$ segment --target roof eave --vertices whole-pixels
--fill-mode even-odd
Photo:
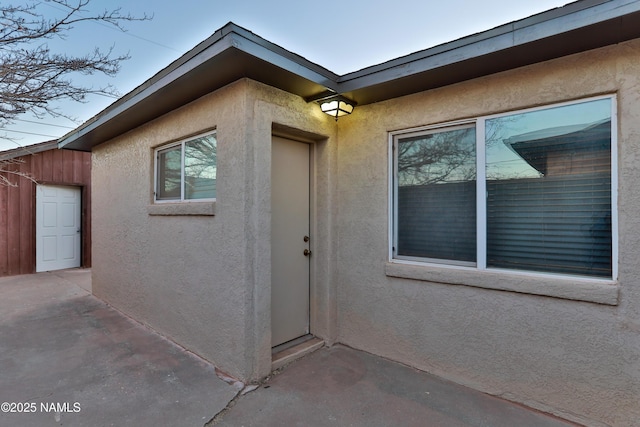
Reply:
[[[57,140],[51,140],[23,147],[17,148],[0,152],[0,161],[9,160],[20,157],[35,154],[57,148]]]
[[[362,105],[449,85],[476,78],[618,43],[640,37],[640,2],[636,0],[593,0],[577,2],[477,34],[342,76],[338,81],[340,92]]]
[[[245,77],[252,78],[299,95],[305,98],[319,92],[330,90],[336,91],[337,75],[313,63],[261,38],[242,28],[230,23],[137,88],[120,99],[78,128],[59,139],[58,147],[86,151],[98,145],[226,85]]]
[[[89,151],[96,146],[234,81],[247,77],[311,100],[322,94],[336,92],[344,95],[363,105],[436,88],[621,42],[640,37],[640,0],[582,0],[534,16],[352,73],[341,77],[242,28],[230,23],[133,91],[126,95],[83,125],[60,139],[59,147]]]

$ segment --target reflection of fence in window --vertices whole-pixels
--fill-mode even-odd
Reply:
[[[487,267],[608,277],[612,272],[611,203],[611,182],[609,173],[590,173],[538,178],[499,180],[487,181]],[[407,186],[398,188],[398,255],[403,256],[476,262],[476,234],[475,181],[470,182]]]
[[[199,199],[216,198],[216,179],[195,177],[191,176],[185,176],[185,199]]]
[[[397,254],[401,256],[453,260],[468,262],[476,262],[476,196],[475,181],[409,186],[398,187],[398,241]]]
[[[550,127],[545,127],[538,123],[541,128],[523,134],[511,135],[503,140],[503,146],[539,175],[535,178],[525,178],[526,174],[514,173],[513,165],[503,162],[495,150],[487,150],[487,167],[496,173],[487,175],[487,266],[504,268],[609,277],[612,273],[611,200],[611,118],[606,116],[592,122]],[[540,122],[536,115],[548,113],[543,110],[519,115],[513,124]],[[576,106],[556,108],[554,114],[569,114]],[[608,107],[606,102],[598,101],[578,108]]]
[[[565,175],[526,179],[494,180],[487,181],[487,266],[514,269],[610,277],[612,270],[611,205],[611,186],[610,173],[597,173]]]

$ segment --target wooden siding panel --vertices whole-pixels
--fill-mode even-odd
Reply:
[[[38,155],[41,156],[42,166],[42,176],[37,180],[40,182],[49,182],[53,181],[53,165],[52,160],[53,158],[50,152],[46,151],[44,151]]]
[[[8,237],[7,233],[8,229],[8,187],[0,185],[0,276],[8,275]]]
[[[20,274],[20,263],[19,259],[20,251],[20,186],[13,187],[11,185],[8,189],[7,230],[8,262],[8,269],[7,273],[10,275]]]
[[[50,152],[52,156],[52,166],[53,174],[52,181],[59,183],[64,183],[64,176],[63,172],[64,158],[62,150],[52,150]]]
[[[85,182],[83,175],[84,162],[84,158],[86,153],[78,151],[70,151],[73,155],[73,181],[78,183]]]
[[[41,156],[42,168],[41,176],[36,180],[44,182],[49,182],[53,181],[53,157],[51,151],[47,151],[37,154]]]
[[[37,181],[42,180],[43,172],[43,158],[42,153],[38,153],[31,156],[31,171],[33,178]]]
[[[56,150],[61,152],[62,156],[62,182],[69,183],[75,183],[74,176],[74,170],[76,166],[74,162],[75,158],[73,152],[69,150]]]
[[[35,237],[33,233],[35,217],[33,198],[34,194],[33,190],[35,185],[30,179],[25,178],[21,178],[18,184],[20,196],[20,222],[19,227],[20,235],[19,264],[19,273],[22,274],[32,273],[35,262],[35,252],[34,247]],[[32,162],[33,156],[28,156],[22,159],[26,162],[20,165],[20,171],[32,175]]]

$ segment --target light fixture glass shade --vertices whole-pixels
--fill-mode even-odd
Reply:
[[[355,103],[343,97],[336,97],[325,100],[320,103],[321,111],[337,119],[339,117],[353,113]]]

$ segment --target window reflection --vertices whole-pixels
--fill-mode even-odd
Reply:
[[[475,232],[476,214],[476,153],[475,126],[469,125],[399,139],[397,145],[397,163],[398,241],[397,254],[404,257],[426,258],[471,263],[476,262],[476,236]]]
[[[610,103],[607,99],[547,109],[486,120],[486,167],[487,179],[539,178],[543,176],[582,173],[597,170],[609,170],[610,158]]]
[[[181,165],[181,146],[159,152],[158,157],[158,177],[159,185],[157,199],[167,200],[174,199],[180,199]]]
[[[603,276],[611,276],[611,101],[607,99],[592,101],[486,120],[487,226],[487,267],[494,267]]]
[[[174,144],[166,148],[157,150],[157,165],[156,200],[179,200],[216,199],[217,149],[216,134],[209,134]]]
[[[185,199],[207,199],[216,197],[216,165],[217,161],[216,144],[216,138],[212,135],[208,135],[185,143]]]
[[[481,264],[481,268],[497,268],[611,278],[613,273],[612,192],[612,96],[604,98],[477,119],[485,131],[477,135],[475,125],[445,127],[401,135],[394,139],[395,190],[394,197],[394,258],[469,266]],[[482,183],[476,180],[476,163],[487,177]],[[484,150],[484,156],[476,157],[476,150]]]
[[[398,145],[398,177],[399,185],[421,185],[474,180],[476,175],[475,154],[475,126],[425,134],[415,137],[401,139]]]

